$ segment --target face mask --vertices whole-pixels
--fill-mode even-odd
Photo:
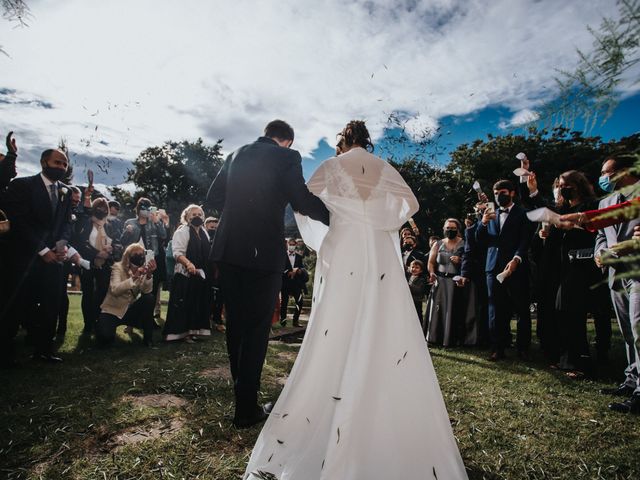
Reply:
[[[505,207],[510,204],[512,199],[510,195],[506,193],[499,193],[499,194],[495,196],[495,200],[498,205],[502,207]]]
[[[214,235],[216,231],[216,229],[207,229],[207,231],[210,237]]]
[[[62,179],[67,171],[60,169],[48,166],[44,166],[42,170],[43,174],[52,182],[56,182]]]
[[[599,177],[598,184],[603,191],[607,193],[612,193],[615,189],[616,182],[611,182],[610,176],[606,175],[604,175]]]
[[[190,222],[194,227],[200,227],[202,224],[203,226],[204,220],[200,217],[193,217]]]
[[[94,217],[99,220],[102,220],[107,217],[107,212],[103,210],[95,210],[93,214]]]
[[[457,237],[457,230],[449,229],[444,231],[445,235],[445,236],[450,239],[453,239]]]
[[[574,191],[574,189],[569,187],[564,187],[560,189],[560,194],[565,200],[569,201],[575,198]]]
[[[295,246],[288,246],[288,252],[291,253],[295,252],[296,248]]]
[[[142,208],[139,212],[139,216],[143,218],[149,218],[150,214],[151,213],[147,210],[144,210]]]
[[[402,249],[405,251],[409,251],[413,250],[414,246],[411,244],[404,244]]]
[[[130,256],[129,260],[131,265],[135,265],[133,266],[139,267],[143,266],[145,262],[145,255],[143,254],[135,254],[131,256]]]

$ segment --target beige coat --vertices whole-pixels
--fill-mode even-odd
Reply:
[[[144,277],[136,281],[131,277],[130,272],[125,272],[120,262],[113,265],[110,282],[109,289],[101,307],[102,312],[113,315],[122,320],[128,308],[136,299],[139,294],[146,294],[151,292],[153,287],[153,279]]]

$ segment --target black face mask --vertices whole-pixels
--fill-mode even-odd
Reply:
[[[195,227],[199,227],[203,225],[204,221],[201,217],[193,217],[190,221],[191,225],[192,225]]]
[[[61,180],[64,176],[67,171],[61,169],[48,166],[44,166],[42,170],[43,173],[50,181],[55,182]]]
[[[447,238],[452,239],[456,238],[458,233],[457,230],[449,229],[444,231],[444,233]]]
[[[414,246],[411,244],[404,244],[402,248],[404,252],[405,251],[410,251],[414,249]]]
[[[95,210],[93,214],[94,217],[99,220],[102,220],[107,217],[108,213],[106,211],[102,210]]]
[[[129,260],[131,265],[135,265],[133,266],[139,267],[143,266],[145,262],[145,255],[143,254],[135,254],[131,256],[130,256]]]
[[[216,230],[217,229],[207,229],[207,231],[210,237],[211,237],[215,234]]]
[[[573,188],[569,187],[564,187],[560,189],[560,194],[565,200],[569,201],[575,198],[575,193]]]
[[[495,200],[498,205],[503,208],[510,204],[512,199],[510,195],[506,193],[499,193],[499,194],[495,196]]]

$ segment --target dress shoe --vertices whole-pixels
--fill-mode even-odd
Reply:
[[[295,321],[294,319],[293,324],[294,327],[299,327],[297,328],[301,327],[301,323],[300,325],[299,321]]]
[[[56,356],[52,354],[35,354],[31,357],[35,360],[42,362],[56,364],[61,363],[63,362],[62,358]]]
[[[488,358],[489,361],[494,362],[501,360],[505,358],[506,358],[504,352],[492,352],[490,356]]]
[[[287,323],[287,322],[286,318],[280,319],[280,322],[279,322],[282,327],[285,327]]]
[[[617,387],[611,388],[604,388],[600,390],[600,393],[608,395],[620,396],[627,397],[633,394],[635,389],[625,384],[622,384]]]
[[[640,394],[634,394],[628,399],[622,402],[617,402],[609,404],[609,408],[614,411],[622,413],[640,414]]]
[[[254,415],[247,417],[238,417],[234,418],[233,423],[235,427],[239,429],[248,428],[255,425],[260,423],[266,420],[271,412],[273,407],[273,403],[268,403],[264,405],[256,407]]]

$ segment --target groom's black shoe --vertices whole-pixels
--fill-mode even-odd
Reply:
[[[614,411],[622,413],[640,414],[640,394],[634,394],[628,399],[622,402],[618,402],[609,404],[609,408]]]
[[[625,385],[626,384],[622,384],[617,387],[611,388],[604,388],[600,390],[600,393],[608,395],[620,396],[627,397],[633,394],[635,389],[633,387]]]
[[[246,417],[235,417],[233,421],[234,426],[240,429],[244,428],[248,428],[252,426],[262,422],[266,420],[271,412],[273,407],[273,403],[268,403],[262,406],[257,406],[253,415]]]

